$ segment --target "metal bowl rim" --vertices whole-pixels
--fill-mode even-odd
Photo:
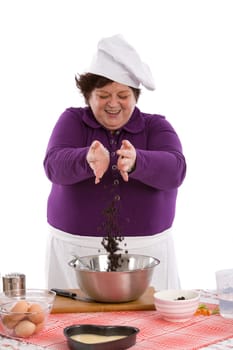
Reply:
[[[159,259],[152,256],[139,254],[127,254],[121,254],[121,256],[125,258],[128,257],[128,258],[133,257],[144,258],[153,259],[153,261],[149,263],[148,262],[148,266],[141,268],[136,268],[132,270],[116,271],[102,271],[98,270],[86,269],[81,266],[71,266],[70,263],[75,260],[75,258],[71,260],[68,264],[72,267],[77,271],[80,271],[92,273],[118,273],[133,273],[137,271],[143,271],[147,270],[152,269],[160,264],[160,260]],[[80,256],[78,258],[79,260],[86,259],[90,260],[94,258],[106,257],[107,258],[109,254],[94,254],[96,255],[92,255]]]

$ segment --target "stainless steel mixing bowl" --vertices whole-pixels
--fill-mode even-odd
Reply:
[[[138,299],[146,290],[149,287],[155,267],[161,262],[158,259],[150,256],[139,255],[135,254],[121,254],[121,266],[115,271],[107,271],[109,260],[107,254],[99,254],[101,255],[96,255],[80,257],[76,257],[68,263],[75,270],[77,282],[80,289],[92,299],[99,302],[114,303],[126,302]]]

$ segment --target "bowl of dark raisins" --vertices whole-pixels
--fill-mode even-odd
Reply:
[[[154,293],[154,300],[156,311],[159,312],[162,318],[168,321],[175,322],[184,322],[192,318],[196,311],[199,305],[200,299],[200,293],[195,290],[171,289],[167,289],[169,290],[165,290],[159,291]]]

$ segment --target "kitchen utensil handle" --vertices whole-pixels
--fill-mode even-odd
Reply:
[[[53,291],[57,294],[57,295],[67,297],[73,298],[77,297],[77,294],[66,290],[54,288],[50,290]]]
[[[61,289],[54,288],[50,290],[53,291],[57,294],[55,295],[57,295],[65,297],[73,298],[72,299],[81,301],[86,302],[91,302],[92,304],[93,300],[93,299],[83,296],[85,297],[80,296],[75,293],[71,292],[70,291]]]

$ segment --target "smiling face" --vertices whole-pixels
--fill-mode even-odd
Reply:
[[[101,88],[95,88],[92,92],[88,102],[97,121],[106,128],[110,130],[116,130],[120,128],[127,123],[131,116],[136,104],[135,96],[132,89],[125,85],[115,82],[108,84]]]

